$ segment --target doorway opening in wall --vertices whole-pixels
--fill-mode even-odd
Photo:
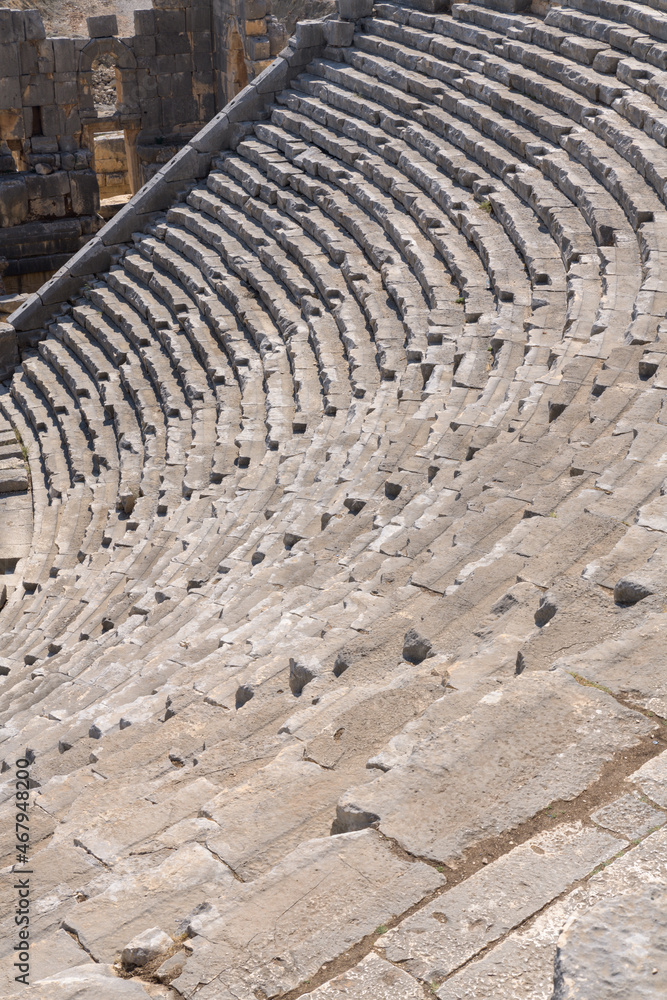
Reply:
[[[97,176],[100,196],[100,214],[105,220],[110,218],[132,197],[125,132],[118,126],[118,73],[115,54],[111,52],[102,53],[92,64],[92,73],[93,100],[97,117],[95,122],[88,126],[89,142],[93,157],[92,165]]]

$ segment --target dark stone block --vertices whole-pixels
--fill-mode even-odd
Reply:
[[[115,14],[92,16],[87,18],[87,25],[90,38],[102,38],[114,36],[118,35],[118,28],[117,19]]]
[[[41,40],[46,38],[45,28],[39,10],[35,9],[31,9],[23,11],[23,20],[26,40]]]
[[[530,8],[531,0],[479,0],[481,6],[491,9],[506,13],[510,13],[522,11]]]
[[[154,12],[156,29],[155,34],[159,35],[185,32],[186,28],[185,17],[185,10],[156,10]]]
[[[187,34],[165,33],[158,33],[156,36],[156,51],[158,55],[170,55],[190,53],[190,43]]]
[[[22,21],[17,16],[20,12],[7,9],[0,9],[0,38],[2,38],[4,44],[12,44],[24,40],[25,34]]]
[[[6,44],[3,42],[0,46],[0,77],[17,77],[20,73],[19,58],[20,46],[15,43]]]
[[[28,173],[24,175],[29,200],[62,197],[70,192],[70,175],[65,171],[60,170],[43,176],[38,174]]]
[[[137,36],[146,35],[154,35],[156,30],[155,19],[155,12],[152,10],[136,10],[134,13],[134,19],[135,33]]]
[[[186,30],[191,33],[206,32],[210,32],[211,28],[211,12],[209,7],[191,7],[186,10]]]
[[[4,176],[0,181],[0,226],[3,230],[24,223],[28,215],[28,194],[26,184],[23,176]],[[8,256],[5,252],[2,256]]]
[[[4,322],[0,324],[0,378],[6,378],[12,372],[19,361],[17,336],[14,327]]]
[[[76,73],[78,68],[78,53],[73,39],[65,37],[57,37],[52,39],[53,44],[55,73]]]
[[[96,213],[99,208],[99,188],[96,174],[91,170],[84,170],[70,173],[72,211],[78,215],[91,215]]]

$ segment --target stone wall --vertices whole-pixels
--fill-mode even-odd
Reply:
[[[127,172],[126,190],[136,192],[232,98],[262,71],[285,43],[284,29],[268,16],[268,0],[153,0],[153,8],[134,11],[134,36],[120,38],[115,14],[88,17],[88,37],[47,38],[39,10],[0,9],[0,227],[0,252],[6,293],[33,291],[100,228],[100,186],[103,198],[109,196],[107,176]],[[110,145],[104,133],[122,133],[125,148],[116,150],[117,164],[106,164],[95,152]],[[107,66],[105,95],[100,98],[100,75]],[[116,175],[111,186],[118,194],[123,183]]]

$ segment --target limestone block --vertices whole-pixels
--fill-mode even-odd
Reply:
[[[154,35],[156,30],[155,17],[155,13],[153,9],[140,9],[134,11],[134,19],[135,35],[139,36]]]
[[[270,41],[268,37],[261,37],[248,37],[246,45],[248,56],[253,62],[270,58]]]
[[[600,901],[586,912],[569,921],[559,938],[554,965],[554,987],[553,1000],[582,1000],[592,995],[609,1000],[621,1000],[632,997],[636,1000],[661,1000],[667,993],[667,912],[663,888],[656,886],[608,900]]]
[[[337,20],[332,20],[324,22],[324,36],[327,43],[332,46],[343,47],[351,45],[354,34],[354,26],[349,21]]]
[[[123,949],[121,953],[121,963],[127,968],[142,967],[159,956],[165,954],[171,947],[173,943],[172,938],[158,927],[153,927],[134,937]]]
[[[287,32],[284,26],[274,16],[267,18],[267,32],[270,44],[270,52],[272,56],[278,55],[284,47],[287,41]]]
[[[53,79],[45,76],[37,76],[23,75],[19,78],[22,94],[22,99],[24,107],[30,107],[48,105],[54,104],[55,96]]]
[[[190,81],[190,85],[186,93],[181,93],[171,98],[164,98],[162,106],[162,121],[163,127],[168,128],[183,122],[190,122],[195,121],[197,113],[197,103],[191,92],[191,74],[188,74]]]
[[[73,39],[65,37],[57,37],[52,39],[54,58],[54,72],[59,73],[76,73],[78,69],[78,53]]]
[[[0,460],[0,494],[19,492],[24,491],[28,489],[28,479],[25,464],[21,459],[8,459],[6,460]],[[2,370],[7,370],[0,357],[0,366],[2,366]]]
[[[323,667],[315,657],[303,658],[290,658],[289,664],[289,683],[292,693],[296,696],[301,694],[304,687],[314,679],[323,673]]]
[[[70,192],[70,175],[65,171],[55,171],[45,176],[40,176],[37,174],[25,174],[28,197],[31,201],[37,198],[47,198],[62,197]]]
[[[23,176],[3,176],[0,182],[0,227],[5,228],[22,224],[28,218],[28,189]]]
[[[444,861],[477,841],[520,823],[555,799],[575,797],[599,774],[605,762],[621,749],[635,745],[653,726],[645,717],[619,706],[613,699],[594,688],[582,687],[562,670],[533,676],[524,671],[515,679],[484,695],[465,721],[438,724],[439,701],[423,714],[423,737],[412,735],[414,749],[384,775],[357,789],[350,789],[339,802],[336,829],[343,830],[380,821],[378,828],[414,854]],[[483,768],[472,762],[484,759]]]
[[[26,40],[41,40],[46,38],[46,34],[41,14],[37,9],[28,9],[23,12],[23,20],[25,36]]]
[[[295,31],[297,47],[308,48],[318,46],[323,44],[324,40],[323,21],[305,20],[297,22]]]
[[[424,1000],[423,987],[407,973],[385,961],[372,952],[357,965],[332,979],[314,991],[303,995],[303,1000],[346,1000],[412,1000]]]
[[[338,11],[341,18],[345,20],[357,20],[363,17],[367,17],[371,15],[373,7],[373,0],[337,0],[338,6]]]
[[[20,42],[18,48],[17,55],[19,56],[20,64],[20,74],[25,74],[29,75],[38,73],[38,62],[36,44],[29,42]]]
[[[265,18],[253,20],[246,20],[245,27],[246,38],[249,38],[253,36],[265,36],[267,29],[267,23]]]
[[[209,899],[214,899],[219,908],[225,899],[236,895],[238,885],[228,869],[218,861],[199,843],[187,843],[168,854],[161,863],[143,871],[114,878],[104,890],[71,910],[65,922],[67,929],[75,932],[92,955],[102,961],[112,961],[126,946],[128,938],[140,935],[142,939],[147,928],[155,928],[156,921],[176,935],[180,926],[194,909]],[[167,945],[163,937],[152,943],[161,949]],[[168,808],[163,818],[168,822]],[[196,804],[191,811],[196,812]]]
[[[479,0],[480,4],[485,7],[493,10],[497,10],[504,13],[513,13],[529,9],[531,0]]]
[[[21,108],[22,104],[22,92],[19,79],[13,76],[3,77],[0,77],[0,110],[5,110]],[[14,129],[3,126],[3,138],[10,138],[15,131]]]
[[[3,43],[8,45],[22,41],[25,37],[22,15],[18,11],[14,11],[7,9],[0,9],[0,36],[3,40]]]
[[[6,323],[0,323],[0,372],[7,372],[13,369],[18,362],[18,351],[16,333],[14,327]],[[7,474],[6,480],[11,481],[18,481],[18,477],[14,480],[13,474]]]
[[[18,57],[21,50],[21,45],[17,46],[16,43],[4,44],[0,44],[0,77],[4,78],[9,77],[17,77],[21,71]]]
[[[291,990],[370,933],[444,883],[442,876],[421,862],[410,863],[398,858],[373,830],[305,842],[279,863],[272,871],[250,883],[238,884],[234,896],[216,902],[218,913],[210,920],[202,920],[192,957],[187,960],[184,971],[172,985],[186,997],[192,997],[199,983],[209,983],[196,994],[203,1000],[230,998],[229,983],[238,997],[275,996]],[[246,941],[253,936],[253,961],[249,964]]]
[[[186,33],[166,32],[158,32],[156,36],[156,54],[159,56],[172,56],[180,54],[188,54],[190,51],[190,41]]]
[[[33,42],[37,55],[37,72],[41,74],[52,74],[55,68],[54,57],[54,52],[52,39],[47,39]]]
[[[208,6],[191,6],[186,9],[186,31],[190,33],[210,32],[211,28],[211,12]]]
[[[632,693],[632,700],[643,708],[663,717],[667,710],[667,679],[664,668],[665,625],[660,614],[651,613],[646,615],[641,625],[627,631],[617,639],[609,639],[592,647],[585,654],[565,657],[557,661],[557,665],[610,689],[615,694]],[[659,551],[658,570],[664,557]],[[639,581],[648,585],[651,581],[643,581],[640,575]]]
[[[138,981],[119,979],[111,965],[93,964],[85,964],[58,973],[53,976],[34,982],[19,993],[12,992],[6,1000],[13,1000],[21,995],[29,1000],[84,1000],[98,1000],[102,996],[107,1000],[147,1000],[149,995]]]
[[[626,779],[637,785],[643,793],[661,806],[667,808],[667,751],[649,761]]]
[[[91,170],[71,172],[68,176],[70,180],[72,211],[78,215],[86,215],[95,214],[99,207],[99,188],[96,174]]]
[[[500,943],[448,979],[436,993],[439,1000],[478,1000],[482,997],[502,998],[506,1000],[533,1000],[537,997],[553,999],[554,963],[557,942],[569,919],[587,910],[598,901],[622,898],[645,887],[651,890],[664,885],[667,872],[665,849],[667,838],[664,828],[592,877],[583,885],[545,909],[532,923],[511,933]],[[592,994],[584,993],[585,998],[606,996],[596,989]]]
[[[246,19],[251,20],[256,20],[265,17],[269,10],[268,0],[245,0],[244,7],[244,11]]]
[[[154,11],[156,34],[177,34],[185,32],[186,28],[185,13],[185,8],[175,9],[166,9],[163,7]]]
[[[562,893],[572,882],[589,874],[597,865],[613,856],[624,846],[624,841],[605,833],[594,831],[576,823],[561,826],[532,838],[482,869],[456,887],[446,892],[384,936],[378,943],[378,947],[392,964],[397,962],[412,975],[428,983],[448,975],[488,945],[525,921]]]
[[[77,78],[75,73],[62,74],[60,78],[56,77],[54,80],[55,100],[57,105],[68,104],[75,104],[78,99],[78,87]]]
[[[76,107],[59,107],[59,136],[64,137],[75,136],[81,129],[81,119]]]
[[[118,29],[117,19],[115,14],[107,14],[88,17],[87,20],[88,33],[90,38],[103,38],[118,35]]]
[[[596,823],[629,839],[634,839],[645,835],[651,830],[664,824],[667,819],[664,813],[654,808],[634,794],[627,794],[594,812],[591,817]]]

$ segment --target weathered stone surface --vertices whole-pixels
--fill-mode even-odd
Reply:
[[[537,997],[551,1000],[554,988],[554,962],[558,938],[571,917],[588,911],[596,902],[614,900],[644,889],[651,891],[661,890],[667,871],[665,849],[667,839],[665,831],[661,830],[621,857],[563,899],[546,908],[528,928],[515,931],[486,955],[468,965],[442,985],[436,994],[440,1000],[474,1000],[487,994],[506,1000],[533,1000]]]
[[[220,915],[201,926],[201,940],[194,938],[195,951],[174,985],[185,997],[254,997],[260,988],[268,998],[290,989],[347,950],[444,882],[442,876],[424,864],[401,861],[374,831],[359,832],[305,843],[266,876],[238,888],[235,899],[217,906]],[[247,967],[247,934],[253,938],[254,963]]]
[[[641,1000],[657,1000],[667,992],[667,916],[664,904],[664,889],[655,887],[597,903],[589,910],[569,921],[558,940],[554,976],[554,1000],[579,1000],[593,995],[609,1000],[631,997]]]
[[[90,38],[99,38],[116,35],[118,32],[118,25],[116,16],[112,13],[107,15],[98,15],[87,18],[87,25]]]
[[[5,327],[0,393],[0,462],[24,462],[26,489],[0,495],[0,808],[5,872],[16,862],[13,770],[24,755],[31,770],[30,817],[35,974],[46,979],[81,962],[118,963],[128,942],[147,933],[178,952],[110,988],[187,995],[255,1000],[283,995],[483,997],[552,1000],[555,945],[571,915],[665,879],[664,794],[663,742],[667,407],[667,305],[663,13],[641,5],[517,10],[433,0],[339,8],[339,20],[307,21],[273,63],[281,35],[262,0],[240,7],[189,0],[158,0],[118,37],[45,39],[28,12],[0,10],[0,60],[10,74],[0,80],[0,175],[25,186],[27,210],[50,214],[0,229],[0,272],[6,291],[31,287],[60,267]],[[100,125],[123,131],[106,163],[99,141],[94,165],[104,178],[125,173],[141,189],[99,233],[91,153],[80,146]],[[95,121],[96,61],[112,52],[119,94],[104,94],[115,118]],[[0,914],[1,994],[12,991],[13,897]],[[31,988],[104,995],[104,986],[82,982]]]
[[[343,997],[353,1000],[366,1000],[371,997],[381,1000],[423,1000],[423,991],[421,985],[403,971],[371,953],[359,963],[315,990],[304,995],[309,1000],[339,1000]]]
[[[174,935],[183,920],[196,906],[213,897],[219,902],[226,894],[234,892],[235,883],[230,871],[199,844],[186,843],[149,872],[136,875],[129,874],[115,879],[102,891],[78,905],[64,921],[65,929],[75,933],[82,944],[97,961],[115,962],[131,938],[137,934],[142,940],[146,931],[154,928],[156,921]]]
[[[12,458],[10,459],[0,460],[0,494],[24,491],[28,489],[28,479],[25,462],[20,459]]]
[[[30,978],[34,983],[74,967],[81,967],[87,964],[93,965],[92,961],[70,935],[59,928],[52,933],[33,942],[30,948]],[[0,993],[3,997],[11,995],[17,987],[15,979],[17,971],[13,964],[16,958],[13,948],[11,952],[0,960]]]
[[[636,784],[641,791],[661,806],[667,808],[667,753],[663,752],[648,762],[628,777],[628,781]]]
[[[591,814],[591,818],[600,825],[630,839],[634,839],[645,835],[651,830],[664,824],[667,820],[667,816],[662,812],[654,808],[634,794],[625,795]]]
[[[565,657],[556,664],[589,680],[609,688],[615,694],[625,694],[632,702],[663,717],[667,714],[667,674],[662,653],[666,632],[662,614],[648,613],[641,624],[618,638],[611,638],[595,646],[584,654]]]
[[[20,988],[21,991],[8,994],[9,999],[21,996],[36,1000],[98,1000],[102,996],[107,1000],[145,1000],[149,995],[139,982],[116,978],[114,969],[110,966],[90,963],[63,971],[55,975]]]
[[[582,686],[562,671],[530,676],[523,674],[483,697],[470,715],[440,727],[435,704],[428,729],[415,736],[412,747],[394,768],[360,789],[349,789],[338,804],[337,817],[340,830],[357,823],[379,822],[379,829],[412,853],[442,861],[456,855],[474,843],[519,824],[555,800],[575,798],[599,773],[605,762],[655,728],[645,717],[623,708],[602,692]]]
[[[624,841],[586,829],[577,824],[559,828],[531,839],[481,870],[455,888],[447,891],[379,940],[376,946],[386,957],[426,983],[440,981],[480,951],[537,912],[574,882],[583,877],[622,848]]]
[[[301,659],[290,658],[289,667],[289,683],[291,691],[296,696],[300,696],[305,686],[322,673],[322,666],[315,658]]]
[[[128,969],[144,966],[169,950],[173,943],[172,938],[158,927],[152,927],[134,937],[123,949],[121,953],[121,963]]]
[[[424,637],[415,629],[411,628],[405,634],[403,646],[403,658],[410,662],[417,663],[421,662],[429,656],[433,655],[432,650],[432,644],[430,640]]]

